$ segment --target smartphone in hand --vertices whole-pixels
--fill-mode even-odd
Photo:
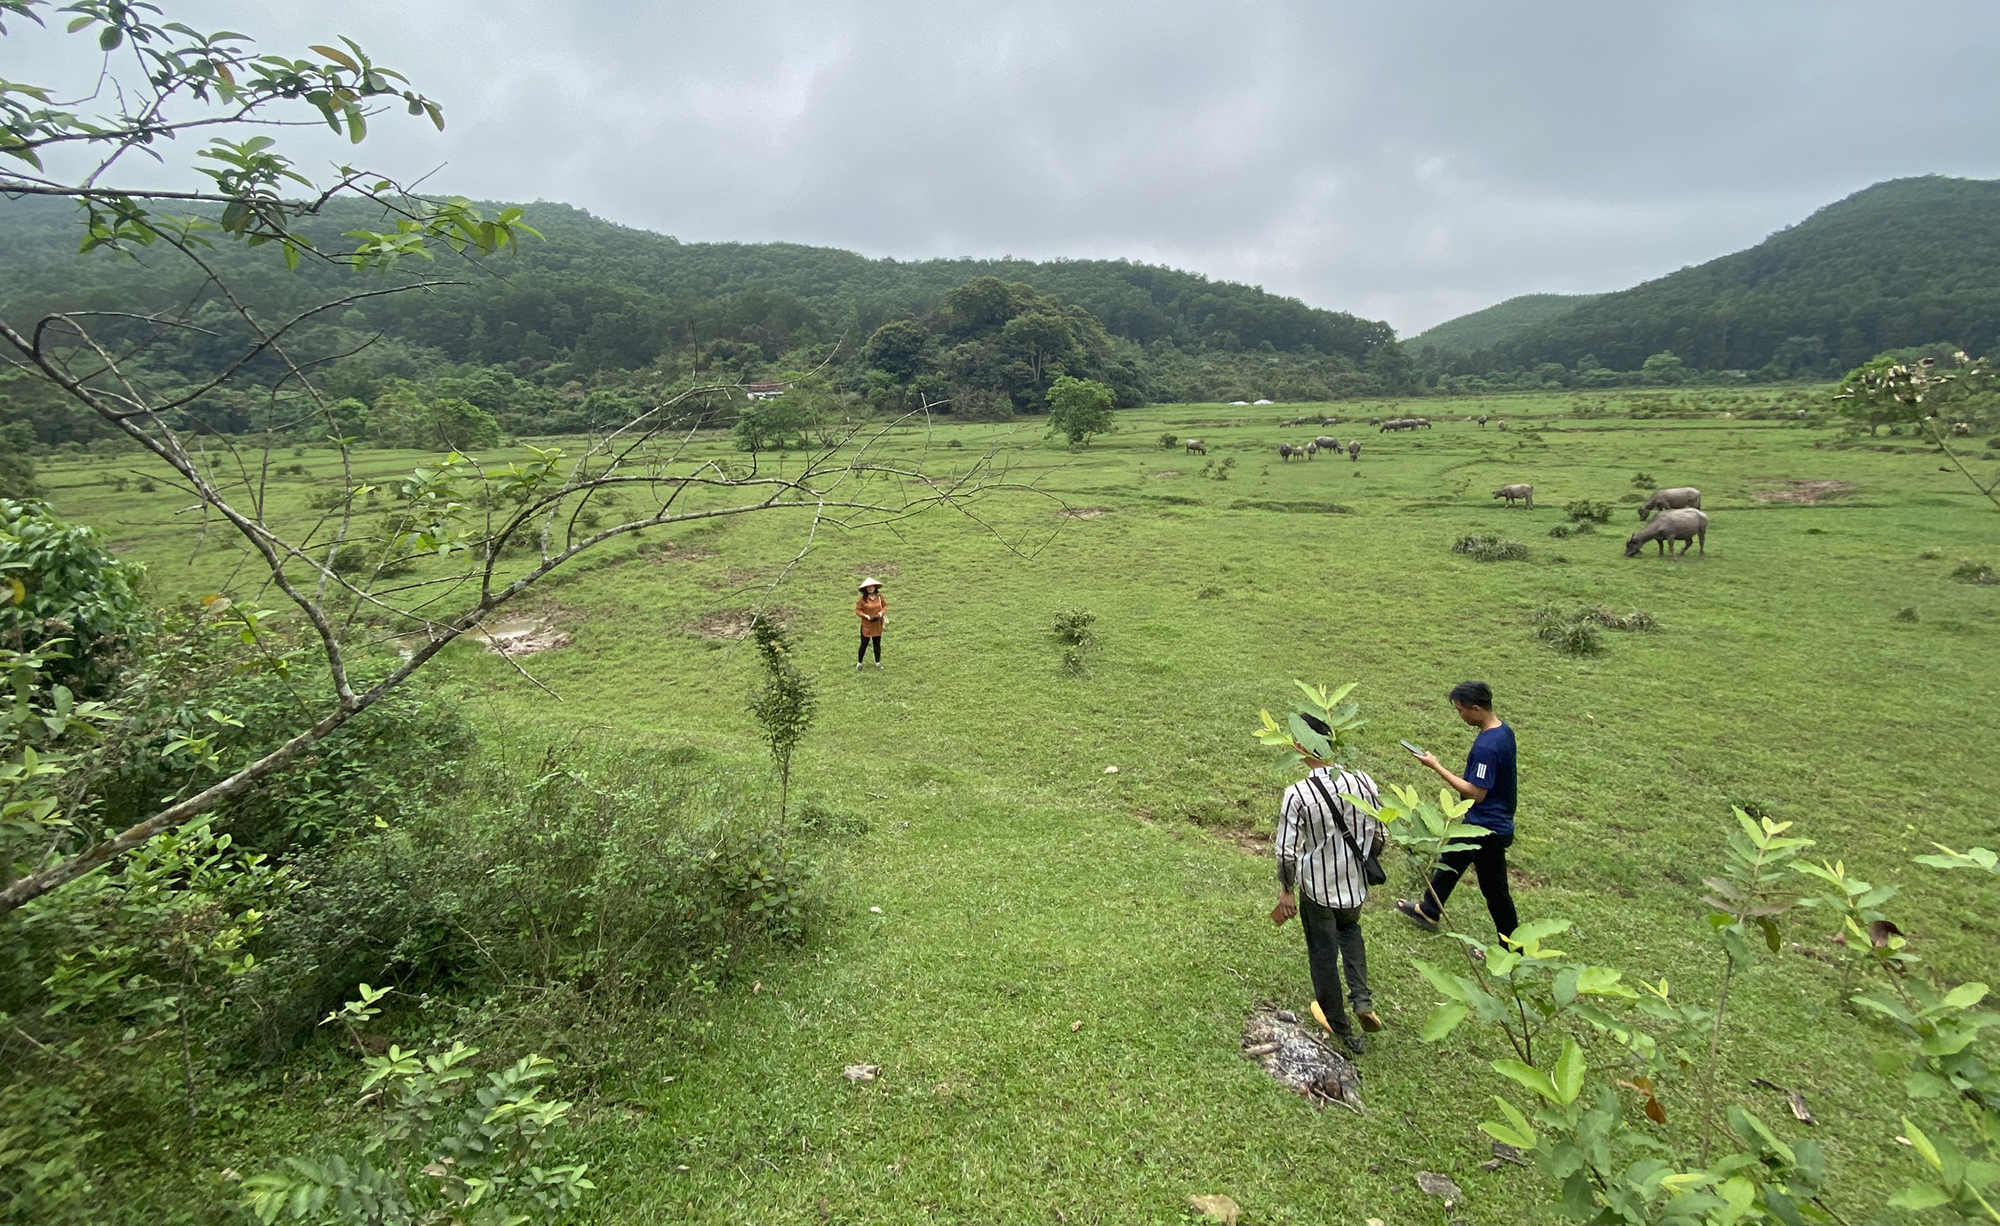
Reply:
[[[1417,746],[1406,740],[1401,740],[1399,743],[1414,756],[1419,757],[1424,756],[1424,751]]]

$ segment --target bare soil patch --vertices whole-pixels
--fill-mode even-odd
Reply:
[[[1753,490],[1751,496],[1760,502],[1779,502],[1806,505],[1811,505],[1852,493],[1860,487],[1855,483],[1830,480],[1787,480],[1779,487]]]
[[[900,574],[900,567],[895,562],[876,562],[878,563],[858,565],[852,568],[852,573],[861,577],[894,578]]]
[[[1351,1062],[1332,1047],[1311,1019],[1302,1019],[1269,1001],[1256,1006],[1247,1017],[1241,1045],[1244,1056],[1255,1059],[1280,1084],[1320,1106],[1337,1101],[1359,1112],[1365,1110],[1360,1091],[1360,1075]]]
[[[548,606],[541,613],[508,615],[492,618],[474,630],[471,635],[489,651],[515,658],[568,647],[573,641],[572,635],[557,626],[555,606]]]
[[[1063,517],[1073,519],[1090,519],[1102,516],[1108,513],[1106,508],[1083,507],[1085,508],[1066,508],[1060,512]]]
[[[722,640],[739,641],[750,637],[752,623],[760,610],[750,608],[734,608],[708,611],[688,624],[687,631],[699,637]],[[799,615],[799,609],[783,606],[770,606],[761,610],[763,614],[777,620],[779,624],[788,628],[794,624]]]
[[[1167,470],[1151,474],[1151,479],[1158,480],[1177,478],[1183,474],[1177,470]]]

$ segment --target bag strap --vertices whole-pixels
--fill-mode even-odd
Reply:
[[[1336,826],[1357,862],[1365,861],[1366,857],[1349,829],[1338,801],[1315,773],[1307,775],[1307,781],[1311,783],[1328,805]]]

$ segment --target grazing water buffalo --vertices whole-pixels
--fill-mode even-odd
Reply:
[[[1207,454],[1207,448],[1205,442],[1197,439],[1188,439],[1185,444],[1186,452],[1190,454]]]
[[[1320,449],[1337,451],[1341,449],[1341,445],[1338,439],[1332,436],[1322,435],[1313,440]]]
[[[1489,420],[1487,416],[1482,414],[1477,417],[1476,419],[1481,428],[1484,428]]]
[[[1662,511],[1628,539],[1625,549],[1626,558],[1638,556],[1647,541],[1658,541],[1661,557],[1669,553],[1668,544],[1675,541],[1684,542],[1678,556],[1682,556],[1699,540],[1701,554],[1705,557],[1705,539],[1708,517],[1704,511],[1689,508]]]
[[[1638,510],[1638,516],[1642,521],[1646,520],[1655,512],[1700,507],[1701,495],[1699,489],[1692,487],[1677,487],[1655,490],[1650,497]]]
[[[1505,421],[1500,421],[1496,423],[1496,427],[1500,432],[1505,432],[1507,428]]]
[[[1358,461],[1358,457],[1361,452],[1362,444],[1360,440],[1356,439],[1350,441],[1347,448],[1350,460],[1352,462]]]
[[[1492,492],[1492,498],[1505,498],[1507,506],[1511,507],[1517,498],[1525,501],[1527,509],[1532,509],[1533,486],[1527,483],[1519,483],[1505,486]]]
[[[1309,441],[1303,448],[1305,456],[1309,460],[1313,459],[1321,448],[1316,441]]]
[[[1278,453],[1282,461],[1287,461],[1294,457],[1301,457],[1305,455],[1305,449],[1288,444],[1279,444]]]

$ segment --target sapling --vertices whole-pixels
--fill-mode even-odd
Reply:
[[[764,681],[752,695],[750,705],[780,775],[781,790],[780,821],[785,820],[789,791],[789,777],[793,754],[816,714],[817,696],[814,681],[798,669],[792,658],[792,645],[782,626],[771,615],[760,613],[752,620],[752,633],[765,673]]]

